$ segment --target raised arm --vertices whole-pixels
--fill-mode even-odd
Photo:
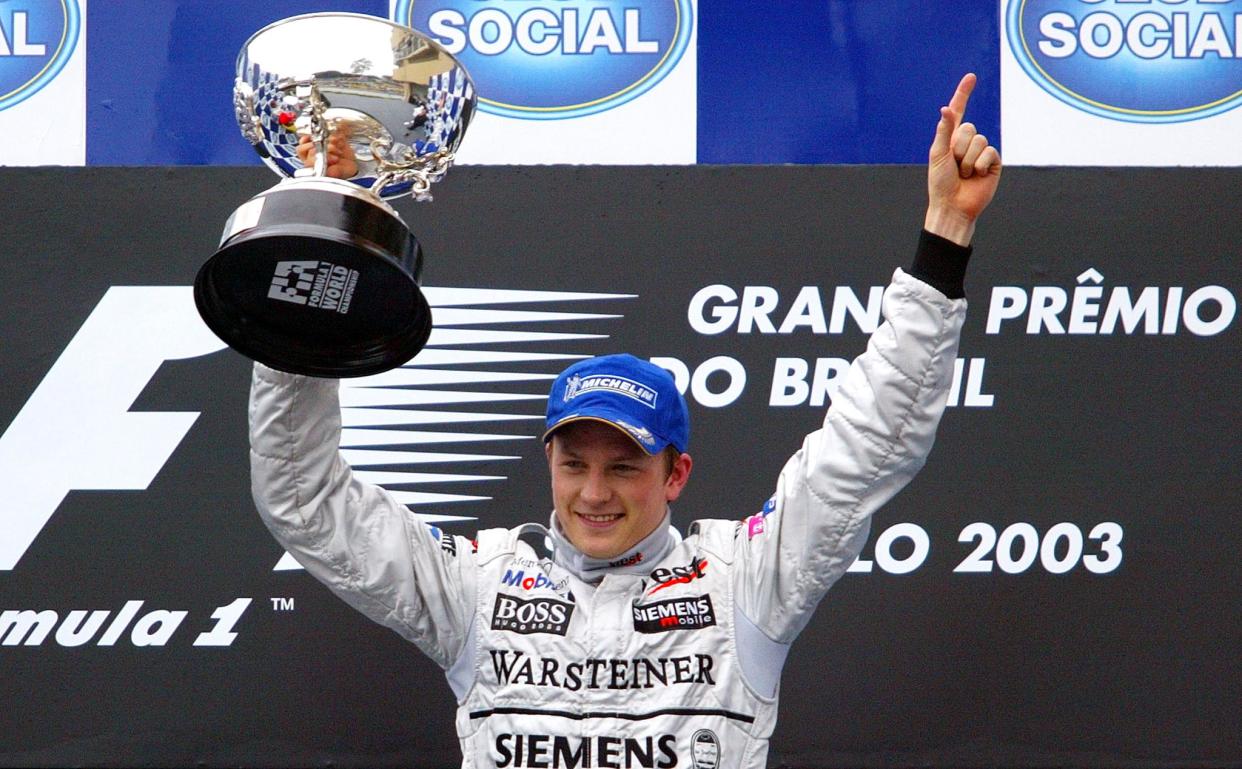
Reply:
[[[963,279],[976,220],[995,195],[1001,167],[999,155],[970,123],[961,122],[976,78],[972,73],[963,78],[947,107],[943,107],[929,154],[928,179],[929,201],[922,238],[909,271],[897,270],[883,301],[884,322],[873,334],[864,353],[855,360],[834,397],[821,428],[810,434],[782,470],[774,495],[761,512],[744,522],[737,535],[735,552],[742,565],[735,583],[738,611],[770,641],[788,645],[803,627],[826,590],[843,574],[859,553],[868,535],[871,515],[906,485],[924,463],[932,447],[951,383],[965,308]]]
[[[337,381],[288,374],[255,364],[251,390],[250,415],[252,490],[260,515],[275,537],[308,571],[353,607],[412,641],[445,669],[453,664],[465,644],[474,610],[475,582],[472,550],[464,537],[442,542],[446,536],[422,522],[381,488],[358,480],[338,451],[341,424]]]

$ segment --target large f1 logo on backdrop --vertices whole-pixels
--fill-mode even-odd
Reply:
[[[70,490],[145,490],[193,425],[199,413],[129,412],[130,408],[164,361],[198,357],[225,347],[204,325],[195,310],[190,287],[110,287],[0,440],[0,570],[13,570]]]
[[[190,287],[111,287],[0,439],[0,570],[13,570],[71,490],[146,490],[195,423],[199,412],[133,412],[129,410],[164,362],[199,357],[225,348],[197,315]],[[450,462],[519,459],[515,456],[404,450],[399,447],[463,441],[485,442],[510,441],[524,436],[471,433],[473,424],[511,420],[542,421],[542,407],[517,415],[496,411],[448,411],[438,407],[453,404],[539,401],[546,397],[545,381],[555,374],[478,369],[481,363],[489,367],[584,358],[582,353],[485,350],[477,348],[608,338],[564,330],[563,324],[622,317],[617,315],[530,310],[484,309],[488,305],[609,300],[633,295],[516,290],[423,287],[437,324],[425,350],[401,369],[346,381],[341,389],[343,425],[341,449],[360,477],[380,485],[410,486],[437,482],[503,480],[499,477],[405,472],[399,468]],[[394,498],[412,507],[489,499],[485,496],[441,494],[405,489],[392,491]],[[554,331],[511,331],[512,324],[550,323],[563,327]],[[502,391],[506,383],[534,382],[541,394]],[[444,390],[444,385],[488,384],[487,392]],[[451,433],[424,430],[426,426],[460,424],[466,429]],[[465,520],[456,516],[423,514],[424,520]],[[276,568],[293,567],[287,555]]]

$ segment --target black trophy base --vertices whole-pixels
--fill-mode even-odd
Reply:
[[[230,219],[221,248],[201,268],[193,286],[196,305],[207,326],[232,348],[252,359],[282,371],[319,377],[342,378],[365,376],[393,369],[409,361],[424,346],[432,329],[430,309],[418,286],[422,252],[410,231],[383,203],[371,201],[346,182],[294,179],[276,186],[239,208]]]

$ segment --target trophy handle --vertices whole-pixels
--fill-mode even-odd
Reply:
[[[235,83],[233,97],[235,116],[243,135],[259,153],[263,157],[268,157],[267,149],[264,145],[264,135],[256,115],[254,99],[254,90],[243,80],[238,78]]]
[[[380,165],[381,170],[369,190],[378,196],[383,188],[391,184],[407,182],[411,184],[410,194],[415,201],[422,202],[432,201],[432,197],[429,191],[432,184],[442,179],[454,161],[455,156],[453,152],[446,150],[440,150],[425,156],[418,156],[412,148],[405,148],[400,157],[395,159],[390,156],[391,144],[378,139],[371,142],[372,154],[377,158],[385,158]]]

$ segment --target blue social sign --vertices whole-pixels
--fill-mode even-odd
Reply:
[[[688,47],[695,16],[690,0],[632,0],[622,3],[599,0],[397,0],[392,19],[431,36],[459,59],[474,81],[483,111],[514,118],[547,120],[573,118],[605,111],[638,97],[660,82],[676,65]]]
[[[80,34],[81,15],[76,0],[0,0],[0,110],[7,109],[37,93],[58,75],[75,50]]]
[[[1010,0],[1004,23],[1010,46],[1024,71],[1051,95],[1076,108],[1101,117],[1133,122],[1170,123],[1206,118],[1242,105],[1242,0]]]

